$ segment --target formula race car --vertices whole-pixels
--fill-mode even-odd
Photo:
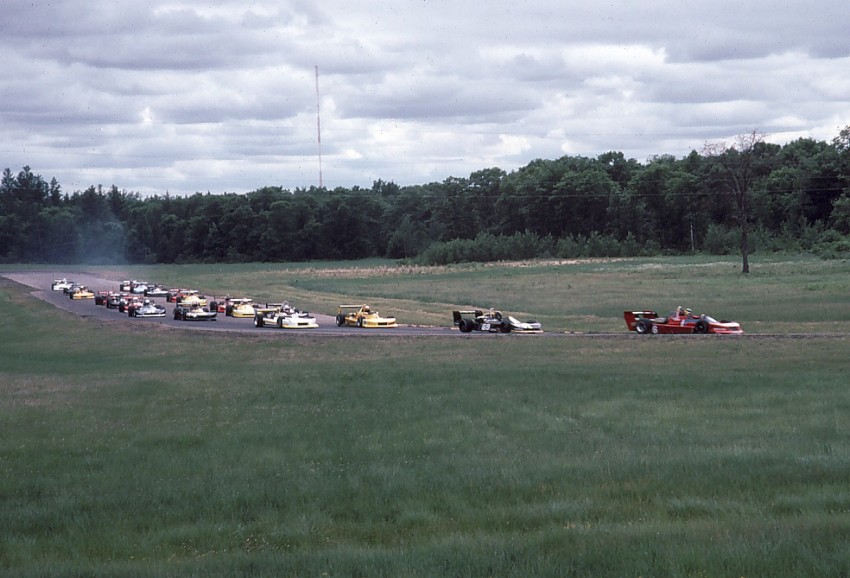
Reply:
[[[453,311],[453,321],[462,333],[477,331],[507,333],[513,332],[524,333],[542,333],[542,326],[539,322],[532,320],[522,322],[511,316],[505,316],[499,311],[491,309],[487,311],[477,310],[463,310]]]
[[[65,278],[61,278],[63,279],[58,279],[53,281],[51,285],[51,289],[55,291],[67,291],[74,284],[73,281],[69,281]]]
[[[109,298],[113,293],[110,291],[98,291],[95,295],[94,299],[96,305],[105,306]]]
[[[398,326],[395,317],[383,317],[376,311],[372,311],[369,305],[340,305],[336,319],[337,326],[354,326],[364,328],[394,328]]]
[[[251,299],[247,298],[232,298],[226,300],[224,304],[224,312],[226,316],[237,318],[255,318],[255,307]],[[221,303],[219,306],[218,312],[221,310]]]
[[[178,288],[172,288],[167,291],[166,296],[166,302],[171,303],[176,303],[179,297],[185,292],[189,291],[188,289]]]
[[[166,310],[164,306],[155,303],[149,299],[145,299],[140,305],[136,301],[127,309],[129,317],[164,317],[166,314]]]
[[[176,298],[176,305],[183,305],[189,307],[196,305],[203,307],[207,307],[207,299],[196,290],[185,290],[180,292]]]
[[[147,289],[145,289],[144,294],[147,297],[166,297],[168,293],[168,289],[162,285],[157,284],[152,286],[148,285]]]
[[[68,293],[70,299],[73,300],[94,299],[95,294],[85,286],[81,285],[76,287]]]
[[[113,292],[107,297],[105,305],[107,309],[122,309],[122,302],[130,298],[129,294],[125,294]]]
[[[743,334],[740,323],[723,320],[719,321],[705,314],[697,315],[693,314],[690,309],[684,309],[680,307],[666,317],[659,317],[655,311],[624,311],[624,318],[630,331],[634,331],[639,334]]]
[[[130,310],[134,308],[142,305],[142,299],[140,296],[132,294],[122,294],[119,300],[118,305],[118,311],[121,313],[129,313]]]
[[[255,327],[261,328],[267,326],[272,326],[284,329],[310,329],[319,327],[317,320],[307,312],[302,312],[290,307],[287,302],[278,306],[259,307],[255,309],[254,323]]]
[[[175,308],[173,314],[175,320],[192,321],[215,321],[217,316],[217,312],[208,309],[198,304],[188,305],[178,304]]]

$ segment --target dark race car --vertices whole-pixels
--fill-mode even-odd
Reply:
[[[173,315],[175,320],[190,321],[215,321],[217,316],[217,312],[211,310],[196,303],[188,305],[179,304],[174,308]]]
[[[499,311],[491,309],[487,311],[477,310],[459,310],[453,311],[453,321],[462,333],[469,333],[473,331],[508,333],[512,332],[525,333],[542,333],[542,327],[539,322],[531,320],[523,322],[509,315],[505,316]]]
[[[639,334],[722,334],[735,335],[744,333],[739,323],[724,320],[719,321],[710,316],[704,314],[698,315],[693,314],[689,309],[680,308],[665,317],[661,317],[654,311],[649,310],[641,311],[624,311],[624,318],[630,331],[634,331]]]

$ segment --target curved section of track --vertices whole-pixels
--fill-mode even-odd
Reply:
[[[272,327],[260,329],[254,327],[251,319],[237,319],[219,315],[216,321],[194,322],[173,320],[172,313],[173,305],[165,303],[164,298],[154,300],[166,305],[167,313],[164,318],[133,318],[102,306],[95,305],[92,300],[73,301],[61,291],[52,291],[50,287],[54,279],[68,278],[85,285],[94,291],[117,290],[117,282],[91,274],[81,273],[70,274],[59,271],[0,272],[0,276],[33,288],[32,295],[62,309],[84,317],[94,318],[105,321],[116,321],[124,318],[130,323],[154,323],[174,328],[216,332],[232,332],[274,335],[289,335],[304,334],[334,337],[400,336],[409,337],[447,337],[462,336],[466,338],[490,337],[507,338],[531,337],[518,334],[496,334],[475,332],[464,335],[454,328],[444,327],[402,325],[393,329],[363,329],[347,327],[337,327],[334,316],[312,312],[321,327],[315,329],[289,330]],[[592,338],[659,339],[669,338],[748,339],[783,338],[791,339],[814,338],[847,338],[850,334],[844,333],[825,333],[809,334],[795,333],[773,334],[747,334],[736,336],[699,335],[653,336],[649,337],[629,332],[617,333],[543,333],[542,336],[554,336]]]
[[[87,286],[93,291],[117,290],[117,282],[93,275],[82,273],[71,274],[53,271],[9,272],[0,275],[20,284],[34,288],[31,294],[59,308],[86,317],[107,321],[125,318],[129,323],[155,323],[169,327],[202,331],[259,333],[284,335],[303,334],[331,336],[378,336],[382,335],[411,336],[451,336],[460,335],[459,331],[446,327],[425,327],[401,325],[392,329],[362,329],[350,327],[337,327],[334,316],[313,313],[320,326],[314,329],[280,329],[273,327],[259,329],[254,327],[252,319],[227,317],[220,313],[215,321],[206,321],[196,322],[175,320],[172,316],[173,305],[166,303],[164,298],[158,298],[153,300],[166,306],[167,313],[165,317],[157,318],[132,318],[113,309],[95,305],[92,300],[72,300],[61,291],[52,291],[50,287],[54,279],[67,278]]]

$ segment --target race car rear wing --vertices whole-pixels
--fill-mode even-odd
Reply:
[[[647,310],[645,311],[624,311],[624,318],[629,330],[631,331],[635,331],[637,320],[643,318],[653,319],[657,317],[657,313],[654,311]]]
[[[457,310],[452,312],[454,324],[458,324],[464,315],[478,317],[483,315],[483,312],[480,310]]]

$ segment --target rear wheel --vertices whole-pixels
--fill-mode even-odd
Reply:
[[[345,321],[345,316],[342,314],[338,314],[336,317],[336,323],[338,327],[340,327],[344,325]]]
[[[258,315],[254,317],[254,326],[258,328],[260,328],[264,327],[264,321],[262,317]]]
[[[701,320],[696,323],[695,327],[694,332],[698,334],[707,334],[709,329],[708,323],[704,320]]]
[[[283,328],[283,319],[282,317],[278,317],[276,323],[278,328]]]
[[[643,318],[637,320],[635,327],[636,333],[641,334],[647,334],[651,332],[652,327],[652,323],[650,320]]]
[[[460,332],[464,333],[468,333],[472,331],[474,323],[470,320],[466,319],[461,319],[458,325]]]

